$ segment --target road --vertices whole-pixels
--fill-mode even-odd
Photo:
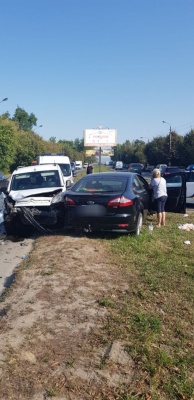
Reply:
[[[12,237],[12,238],[7,237],[4,232],[4,227],[2,222],[0,225],[0,296],[5,289],[9,287],[12,282],[14,278],[14,273],[15,269],[28,255],[31,250],[34,239],[33,238],[25,239],[19,238],[17,239]]]

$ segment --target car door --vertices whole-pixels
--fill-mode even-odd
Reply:
[[[167,191],[168,197],[165,207],[166,212],[185,213],[186,211],[186,177],[184,172],[175,172],[165,176],[165,178],[167,187]]]
[[[185,172],[186,178],[186,203],[190,204],[194,204],[194,171],[190,170]]]
[[[149,204],[150,192],[148,188],[148,184],[146,180],[140,175],[134,175],[133,182],[133,191],[135,195],[139,198],[139,206],[141,210],[145,209],[145,213],[147,213],[149,206]]]

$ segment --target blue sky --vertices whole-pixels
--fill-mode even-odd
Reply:
[[[0,100],[8,96],[8,101],[0,103],[0,113],[8,111],[12,117],[17,106],[23,108],[29,113],[33,112],[38,119],[37,125],[44,125],[35,131],[47,141],[52,135],[58,140],[72,140],[83,137],[83,130],[101,126],[117,130],[118,143],[122,144],[127,140],[133,141],[142,137],[146,141],[161,135],[168,135],[170,125],[161,123],[165,119],[178,134],[185,135],[194,125],[194,0],[20,0],[0,0],[0,24],[1,28],[0,41],[1,56],[0,69]]]

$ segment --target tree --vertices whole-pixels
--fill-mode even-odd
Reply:
[[[44,152],[44,142],[40,136],[31,131],[27,132],[22,130],[23,131],[17,131],[17,139],[16,143],[15,156],[10,166],[10,170],[13,171],[16,167],[21,166],[26,166],[31,165],[32,161],[36,159],[37,155]]]
[[[37,122],[37,119],[33,113],[29,114],[23,109],[19,107],[17,107],[13,116],[12,121],[15,121],[18,125],[18,130],[21,130],[28,131],[32,130],[33,126],[36,126]]]
[[[192,128],[191,131],[184,136],[182,141],[178,146],[178,152],[181,162],[182,165],[187,166],[190,164],[192,164],[194,159],[194,131]]]
[[[15,124],[12,122],[8,120],[4,119],[0,117],[0,170],[4,172],[9,172],[10,170],[10,166],[15,155],[16,143],[16,137]]]

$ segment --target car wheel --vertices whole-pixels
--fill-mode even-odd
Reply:
[[[140,233],[142,228],[143,222],[143,217],[142,213],[139,213],[137,220],[136,227],[134,234],[138,236]]]

